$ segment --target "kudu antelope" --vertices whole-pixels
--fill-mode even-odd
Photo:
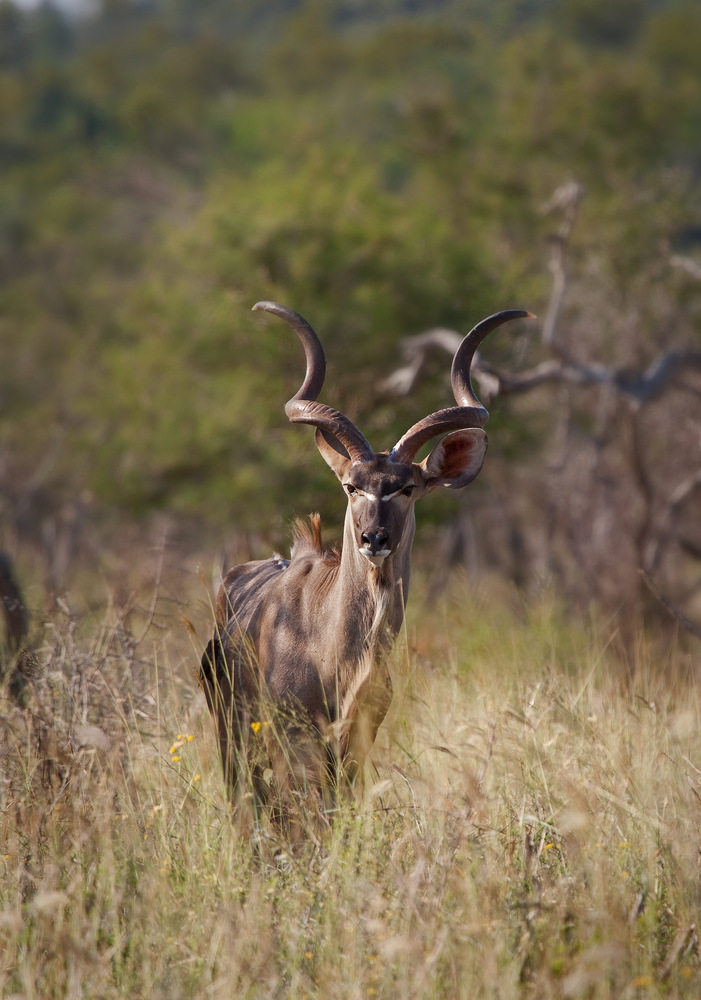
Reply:
[[[279,789],[283,817],[296,795],[310,794],[317,804],[330,802],[338,775],[351,784],[359,774],[390,704],[392,687],[385,656],[403,621],[408,595],[416,500],[440,488],[459,489],[471,482],[480,471],[488,442],[483,427],[489,415],[474,393],[470,381],[471,361],[484,336],[506,321],[532,315],[522,310],[503,311],[482,321],[462,340],[453,360],[451,377],[456,406],[434,412],[411,427],[390,451],[376,453],[358,428],[338,410],[316,401],[325,380],[325,355],[314,330],[300,315],[277,303],[259,301],[254,308],[278,315],[297,333],[305,351],[307,366],[304,383],[284,408],[290,422],[314,425],[317,449],[343,485],[348,500],[340,555],[322,549],[319,515],[311,515],[309,527],[297,521],[290,561],[279,556],[235,566],[224,578],[217,597],[215,633],[202,658],[200,675],[210,711],[216,720],[225,777],[232,793],[266,734],[267,778]],[[413,458],[427,441],[448,433],[418,464]],[[272,711],[283,726],[260,729]],[[285,735],[284,748],[279,739],[280,727]]]

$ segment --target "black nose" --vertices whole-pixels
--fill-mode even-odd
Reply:
[[[368,547],[373,556],[380,551],[388,548],[389,535],[386,530],[381,529],[375,533],[370,532],[362,534],[361,539],[364,545]]]

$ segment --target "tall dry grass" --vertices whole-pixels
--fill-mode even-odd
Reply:
[[[210,720],[191,674],[199,649],[182,628],[176,644],[137,643],[117,610],[94,623],[59,610],[39,639],[27,708],[1,701],[0,866],[0,993],[14,998],[326,998],[699,997],[701,987],[696,928],[700,903],[701,737],[696,659],[677,642],[641,635],[638,673],[627,677],[596,623],[567,620],[550,599],[525,607],[493,606],[457,585],[433,611],[415,593],[414,614],[394,656],[395,702],[375,748],[364,802],[342,808],[329,835],[292,854],[264,821],[252,842],[240,836],[225,798]]]

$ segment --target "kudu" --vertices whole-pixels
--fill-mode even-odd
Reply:
[[[440,488],[459,489],[471,482],[480,471],[488,442],[483,427],[489,415],[474,393],[470,381],[471,360],[485,335],[506,321],[532,315],[521,310],[503,311],[482,321],[465,337],[454,356],[451,377],[456,406],[436,411],[412,426],[389,452],[375,452],[358,428],[338,410],[316,401],[324,383],[326,362],[322,346],[310,325],[294,311],[273,302],[258,302],[253,308],[280,316],[296,332],[304,348],[308,368],[302,386],[284,407],[290,422],[314,425],[317,449],[341,482],[348,499],[341,554],[322,549],[319,515],[310,516],[311,528],[297,521],[290,561],[279,556],[235,566],[224,578],[217,597],[215,633],[203,655],[200,676],[210,710],[216,721],[224,774],[233,795],[245,769],[250,766],[257,796],[274,784],[280,797],[278,813],[286,823],[293,802],[310,794],[316,806],[331,803],[340,775],[348,785],[358,777],[390,703],[392,688],[386,654],[403,621],[408,595],[416,500]],[[418,464],[413,458],[425,443],[449,432]],[[264,750],[271,767],[261,763],[261,736],[265,736]],[[273,713],[280,725],[268,725]]]

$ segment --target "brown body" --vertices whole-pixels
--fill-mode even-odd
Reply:
[[[415,501],[438,488],[462,488],[479,473],[486,449],[486,436],[481,427],[488,416],[469,386],[469,365],[478,343],[494,327],[525,312],[502,313],[483,322],[465,338],[453,365],[453,387],[458,405],[428,416],[411,428],[390,452],[375,453],[357,428],[337,411],[315,401],[324,379],[324,354],[314,332],[299,315],[270,302],[257,305],[282,317],[300,335],[307,358],[306,382],[285,408],[291,421],[315,425],[317,447],[342,484],[348,498],[341,554],[323,551],[318,514],[311,517],[311,529],[298,522],[290,561],[278,557],[237,566],[226,575],[218,594],[215,633],[202,658],[201,676],[209,707],[216,720],[226,780],[233,793],[245,768],[250,766],[258,793],[274,786],[286,814],[295,796],[330,799],[339,774],[352,783],[359,774],[391,701],[391,683],[385,656],[402,624],[408,594]],[[451,431],[420,464],[413,461],[416,450],[433,437]]]

